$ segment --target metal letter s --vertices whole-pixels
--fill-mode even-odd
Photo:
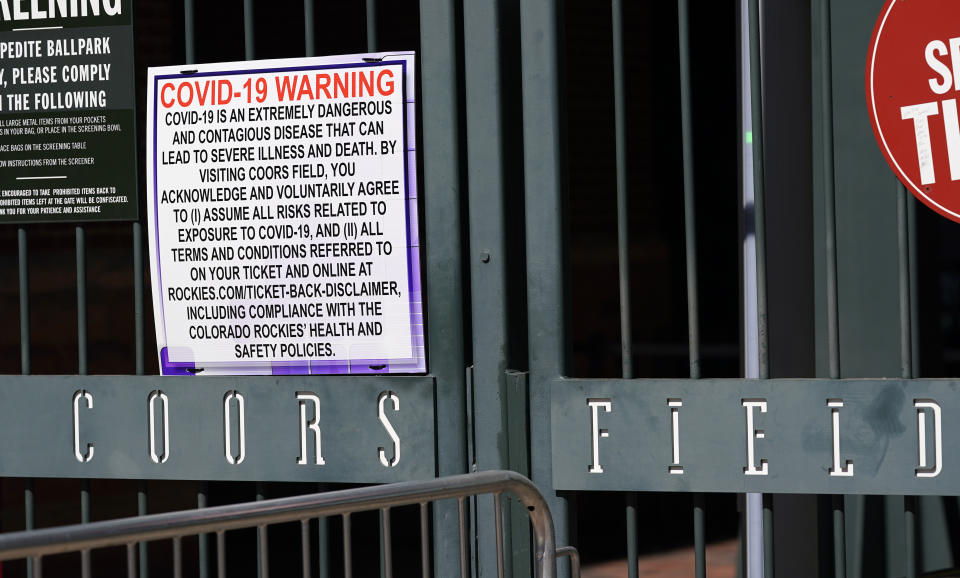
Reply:
[[[386,430],[392,441],[393,445],[393,457],[388,461],[384,447],[378,447],[378,452],[380,461],[384,467],[394,467],[398,464],[400,456],[400,440],[394,428],[385,413],[384,406],[385,401],[390,400],[392,403],[394,411],[399,411],[399,398],[391,391],[380,392],[378,399],[378,416],[379,420]]]

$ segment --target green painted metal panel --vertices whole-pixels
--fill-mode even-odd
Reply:
[[[460,165],[461,130],[459,121],[461,104],[458,95],[460,79],[458,4],[455,0],[420,0],[420,44],[421,108],[430,114],[420,114],[423,157],[422,177],[424,196],[424,228],[427,302],[429,367],[436,380],[436,428],[439,433],[436,448],[437,474],[441,476],[460,474],[467,472],[467,442],[464,358],[465,348],[463,313],[464,295],[461,248],[461,202],[463,182]],[[452,503],[434,505],[433,516],[434,573],[439,576],[455,575],[459,566],[457,505]]]
[[[906,271],[898,261],[898,209],[900,186],[883,159],[870,128],[863,82],[870,37],[883,0],[860,2],[831,2],[831,53],[827,56],[814,51],[814,95],[820,90],[820,68],[827,57],[832,65],[833,128],[837,230],[837,262],[840,376],[847,377],[871,377],[898,376],[912,361],[902,355],[913,344],[903,342],[905,329],[907,338],[918,329],[915,311],[901,319],[901,304],[917,297],[902,292],[915,286],[914,271]],[[847,569],[851,576],[902,576],[906,570],[905,517],[902,497],[889,496],[873,500],[851,497],[846,499]],[[946,534],[943,516],[932,514],[943,510],[939,498],[921,498],[919,521],[926,536]],[[926,540],[922,556],[924,569],[937,569],[949,564],[950,550],[941,543]],[[825,375],[826,313],[824,294],[817,295],[818,374]],[[817,193],[814,212],[817,244],[822,238],[823,198]],[[818,116],[824,113],[814,99],[814,146],[822,146],[823,137]],[[824,270],[822,247],[815,249],[817,289],[822,291]],[[821,155],[815,151],[815,175],[822,170]],[[815,24],[824,17],[815,2],[813,16]],[[814,46],[819,45],[819,26],[814,25]],[[814,177],[817,184],[823,176]]]
[[[881,154],[870,127],[864,91],[865,64],[869,40],[883,0],[871,0],[864,2],[832,2],[832,42],[836,203],[837,225],[837,262],[841,368],[841,377],[884,377],[900,375],[900,333],[897,250],[897,183]]]
[[[555,487],[562,490],[675,491],[853,494],[957,495],[960,491],[960,452],[944,442],[941,472],[933,477],[919,477],[919,410],[914,407],[914,400],[934,400],[941,406],[942,441],[960,435],[959,380],[612,380],[560,379],[552,387],[553,478]],[[768,410],[753,409],[753,430],[763,430],[762,436],[754,439],[754,468],[767,459],[768,475],[745,475],[748,459],[747,411],[743,400],[764,400]],[[830,476],[833,465],[833,417],[827,399],[843,399],[839,411],[840,463],[853,460],[854,476]],[[670,473],[673,456],[672,412],[667,400],[681,400],[678,412],[679,465],[683,474]],[[934,466],[934,417],[931,410],[923,409],[927,467]],[[597,428],[607,431],[608,437],[598,436],[598,460],[594,463],[592,411],[587,400],[610,402],[610,412],[598,408]],[[598,464],[603,471],[591,473],[590,467]]]
[[[434,477],[434,380],[430,377],[353,378],[279,377],[219,377],[195,378],[124,376],[8,376],[0,390],[0,436],[7,441],[8,451],[0,451],[0,475],[11,477],[76,477],[99,478],[354,482],[375,483]],[[303,402],[307,427],[305,464],[301,465],[301,405],[297,393],[311,393],[319,402],[322,465],[316,465],[315,434],[309,426],[316,417],[313,399]],[[235,398],[229,400],[230,452],[238,463],[228,463],[225,450],[225,395],[234,390],[243,396],[245,452],[240,462],[239,406]],[[155,390],[166,394],[169,420],[169,452],[164,451],[163,414],[162,401],[154,397],[154,453],[161,463],[155,463],[151,455],[148,401]],[[387,464],[394,463],[394,444],[389,431],[379,417],[379,396],[384,392],[392,392],[398,403],[396,411],[392,399],[385,399],[383,412],[399,439],[400,455],[393,467],[382,464],[379,449],[383,448]],[[76,405],[77,449],[74,436],[74,395],[88,391],[90,399],[82,394]],[[91,455],[87,445],[94,444],[90,461],[79,461]]]
[[[529,356],[529,425],[531,454],[530,463],[531,478],[547,498],[555,521],[558,544],[569,543],[569,513],[566,497],[553,491],[557,486],[553,477],[550,453],[547,449],[551,443],[551,412],[552,384],[556,377],[564,374],[567,342],[565,331],[564,230],[562,200],[563,188],[561,106],[559,58],[558,1],[520,0],[520,11],[523,106],[523,123],[528,330]],[[560,576],[566,571],[560,562]]]

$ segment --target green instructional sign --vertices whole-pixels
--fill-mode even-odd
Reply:
[[[138,216],[132,0],[34,0],[29,3],[18,0],[0,0],[0,223],[136,220]]]

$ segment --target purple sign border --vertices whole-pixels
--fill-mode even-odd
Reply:
[[[418,217],[418,191],[415,186],[411,197],[411,181],[416,182],[416,163],[410,164],[410,153],[416,151],[414,134],[407,115],[407,108],[417,102],[408,100],[407,85],[407,60],[382,60],[380,61],[272,68],[258,68],[223,71],[158,75],[154,77],[153,128],[153,180],[154,230],[158,232],[157,139],[157,113],[158,85],[161,80],[215,76],[335,69],[400,65],[403,71],[403,160],[405,169],[406,245],[408,255],[408,302],[410,310],[412,358],[388,359],[306,360],[250,362],[239,364],[215,363],[217,370],[227,370],[236,375],[257,374],[268,368],[273,375],[300,375],[309,374],[332,375],[361,374],[422,374],[427,372],[426,359]],[[161,375],[196,375],[204,371],[194,362],[170,362],[167,348],[163,347],[160,352]],[[161,288],[160,295],[160,313],[165,333],[165,315]],[[162,287],[159,262],[156,284]],[[159,257],[159,234],[155,240],[156,253]]]

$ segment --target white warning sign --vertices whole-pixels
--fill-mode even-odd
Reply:
[[[150,68],[148,87],[148,199],[154,310],[161,369],[164,374],[416,373],[425,371],[417,216],[414,57],[411,52]]]

